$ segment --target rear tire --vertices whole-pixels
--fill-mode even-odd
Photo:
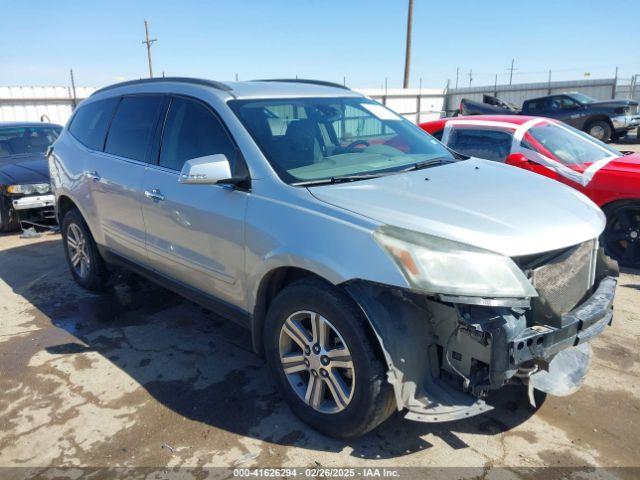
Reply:
[[[62,233],[65,255],[69,268],[74,279],[80,286],[92,291],[99,291],[104,290],[108,279],[108,274],[105,263],[98,251],[97,246],[89,229],[78,209],[72,209],[65,214],[62,224]]]
[[[590,135],[595,138],[603,142],[607,142],[611,139],[612,133],[612,129],[609,123],[603,120],[597,120],[588,124],[585,131]]]
[[[288,286],[275,298],[270,307],[265,321],[264,334],[265,355],[282,396],[296,415],[303,421],[324,434],[336,438],[352,438],[360,436],[375,428],[393,413],[395,406],[392,387],[386,380],[385,365],[376,353],[375,345],[369,335],[369,326],[361,311],[349,297],[337,288],[317,279],[303,279]],[[296,341],[290,333],[292,324],[299,335]],[[285,373],[283,362],[287,365],[289,373]],[[314,338],[313,332],[323,332]],[[317,344],[315,338],[323,338]]]
[[[9,198],[0,195],[0,232],[4,233],[19,230],[20,228],[20,224],[19,217],[17,213],[14,209]]]

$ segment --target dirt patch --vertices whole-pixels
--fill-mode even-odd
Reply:
[[[615,467],[630,466],[640,466],[640,400],[627,391],[594,389],[586,386],[570,397],[549,397],[538,412],[538,416],[566,432],[573,444],[589,447],[596,451],[600,465]],[[555,452],[561,456],[562,452]]]
[[[618,345],[609,343],[604,345],[600,344],[594,344],[593,348],[598,359],[608,362],[623,370],[628,370],[632,369],[635,363],[640,362],[640,352],[635,350],[635,352],[628,348],[621,345]]]

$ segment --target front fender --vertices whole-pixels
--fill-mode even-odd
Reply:
[[[251,197],[248,204],[246,219],[246,259],[247,311],[253,311],[261,282],[272,270],[283,267],[293,267],[306,270],[336,285],[358,278],[374,282],[406,288],[407,282],[395,263],[373,238],[373,233],[378,224],[359,218],[352,214],[317,201],[311,197],[311,202],[306,202],[304,197],[288,202],[276,201],[268,197]],[[348,216],[357,217],[352,221],[346,221]]]

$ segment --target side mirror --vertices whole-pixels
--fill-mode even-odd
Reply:
[[[228,183],[232,178],[230,162],[224,154],[215,154],[192,159],[185,162],[180,173],[179,179],[179,183],[188,184],[209,184]]]
[[[506,161],[507,164],[521,168],[530,169],[530,162],[528,158],[524,154],[520,153],[512,153],[507,156]]]

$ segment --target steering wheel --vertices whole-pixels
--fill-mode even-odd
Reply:
[[[369,142],[365,140],[360,139],[354,141],[344,148],[344,153],[350,153],[359,145],[369,146],[370,144]]]

